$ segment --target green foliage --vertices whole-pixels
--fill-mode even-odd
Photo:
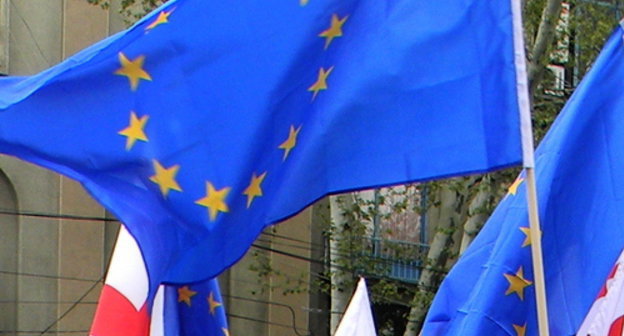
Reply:
[[[605,41],[616,26],[623,13],[624,5],[624,0],[602,0],[598,1],[582,0],[572,0],[565,2],[570,6],[564,6],[562,10],[562,17],[568,14],[567,25],[560,24],[556,33],[556,38],[550,49],[552,64],[563,67],[566,73],[563,90],[554,89],[557,80],[552,71],[546,71],[541,83],[533,97],[533,110],[532,117],[536,144],[543,137],[559,112],[593,62],[600,51]],[[524,9],[525,35],[528,44],[534,43],[535,36],[545,0],[528,0]]]
[[[126,19],[126,23],[130,24],[139,19],[152,10],[166,2],[167,0],[96,0],[86,0],[88,3],[102,7],[104,9],[109,9],[111,6],[111,2],[115,2],[119,3],[119,13],[123,15]]]
[[[346,224],[340,228],[333,225],[328,225],[325,232],[329,240],[333,240],[336,251],[332,251],[335,257],[334,262],[338,272],[343,273],[344,277],[353,281],[344,284],[346,289],[352,288],[359,275],[374,279],[369,285],[374,300],[401,300],[404,292],[410,290],[412,286],[393,281],[387,277],[394,262],[419,260],[423,258],[422,248],[416,245],[402,244],[390,238],[394,232],[388,227],[382,228],[375,238],[372,230],[373,222],[378,221],[390,221],[392,215],[404,213],[411,205],[407,196],[412,193],[415,187],[407,186],[399,190],[389,189],[387,193],[382,193],[375,199],[366,199],[357,194],[352,195],[354,201],[349,204],[339,204],[346,219]]]
[[[295,274],[291,271],[289,272],[273,266],[271,262],[271,256],[269,252],[270,249],[266,250],[254,249],[252,253],[254,261],[248,268],[257,274],[256,281],[259,287],[259,293],[252,291],[252,295],[279,290],[283,295],[296,294],[310,291],[310,285],[308,281],[309,277],[309,272],[305,270]],[[275,232],[276,227],[272,227],[267,230]]]
[[[570,24],[570,31],[574,32],[575,50],[576,59],[572,65],[576,71],[575,75],[579,80],[584,75],[589,68],[601,49],[606,39],[617,25],[622,15],[624,7],[624,1],[618,0],[604,1],[572,0],[570,3],[573,13]]]

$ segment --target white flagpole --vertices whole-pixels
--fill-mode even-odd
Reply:
[[[530,104],[528,93],[528,82],[526,70],[526,61],[525,54],[520,0],[511,0],[513,19],[515,63],[516,67],[517,91],[521,122],[523,155],[526,174],[528,212],[529,216],[531,247],[537,310],[539,332],[539,336],[549,336],[549,328],[545,286],[545,282],[541,241],[541,231],[540,227],[536,187],[533,138],[531,123]]]
[[[537,195],[534,168],[526,167],[527,198],[529,214],[532,259],[536,297],[536,301],[538,317],[539,335],[544,336],[549,336],[549,329],[548,314],[546,300],[545,282],[541,241],[541,234],[537,202]]]

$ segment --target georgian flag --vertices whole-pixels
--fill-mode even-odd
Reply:
[[[576,336],[623,336],[624,324],[624,250],[609,275],[595,302],[590,309]]]
[[[150,309],[148,300],[149,286],[149,279],[141,251],[135,240],[122,225],[119,233],[104,286],[102,290],[91,331],[89,336],[115,336],[119,335],[132,336],[163,335],[158,333],[158,326],[154,326],[154,331],[150,335]]]

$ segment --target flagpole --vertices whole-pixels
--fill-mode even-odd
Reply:
[[[527,200],[529,220],[529,235],[531,242],[532,265],[533,269],[539,333],[540,336],[549,336],[549,326],[546,300],[545,281],[541,240],[541,232],[539,218],[535,172],[533,136],[531,121],[531,106],[528,91],[528,78],[526,68],[526,63],[522,17],[521,0],[510,0],[511,4],[513,19],[514,51],[514,59],[516,67],[516,81],[519,111],[520,115],[522,144],[524,167],[526,172]]]
[[[545,280],[543,262],[543,257],[541,241],[541,234],[538,209],[535,173],[533,167],[526,167],[527,198],[530,230],[532,261],[534,277],[539,333],[540,336],[549,336],[549,329],[548,314],[546,302]]]

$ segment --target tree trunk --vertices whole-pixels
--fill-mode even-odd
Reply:
[[[345,289],[345,285],[352,281],[345,272],[337,267],[340,263],[340,256],[335,255],[337,251],[340,251],[340,247],[336,243],[341,239],[345,225],[349,221],[344,215],[345,208],[351,208],[354,200],[351,194],[345,194],[343,195],[330,197],[330,213],[333,228],[330,241],[330,271],[331,277],[330,334],[334,333],[339,323],[342,316],[339,312],[344,312],[349,301],[351,292],[350,290]]]
[[[561,4],[562,0],[548,0],[544,8],[536,37],[535,42],[530,55],[530,61],[528,65],[529,97],[532,97],[537,87],[542,80],[546,65],[550,62],[550,55],[549,50],[554,40],[555,36],[556,26],[560,18]]]
[[[439,216],[436,221],[438,225],[427,255],[427,261],[421,273],[418,285],[418,289],[412,301],[412,307],[410,311],[404,336],[416,336],[421,325],[428,308],[428,300],[424,299],[432,296],[430,290],[434,282],[439,276],[435,270],[445,264],[445,254],[455,229],[460,220],[460,215],[457,208],[461,206],[462,201],[457,192],[448,188],[444,188],[440,190],[440,203]]]
[[[475,237],[488,217],[487,212],[483,210],[486,208],[492,197],[492,190],[488,188],[479,187],[479,189],[469,203],[468,208],[468,217],[463,226],[463,232],[459,251],[459,255],[463,254],[463,253]],[[491,180],[486,174],[479,184],[489,184],[493,183]]]

